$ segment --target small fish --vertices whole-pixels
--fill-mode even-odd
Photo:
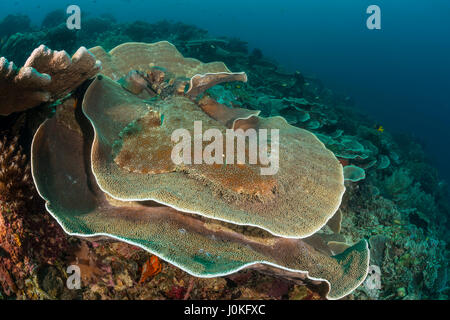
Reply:
[[[385,129],[383,129],[385,128],[381,125],[376,124],[375,127],[375,128],[378,132],[383,133]]]
[[[142,270],[141,278],[139,281],[140,284],[144,283],[148,278],[153,276],[161,272],[162,268],[162,265],[157,256],[152,255],[146,262],[143,267]]]

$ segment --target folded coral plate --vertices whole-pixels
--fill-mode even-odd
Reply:
[[[98,47],[93,50],[103,65],[104,74],[97,76],[85,93],[82,108],[72,109],[70,101],[58,107],[56,116],[44,123],[34,137],[32,151],[32,172],[38,191],[47,202],[47,208],[68,233],[83,236],[105,235],[140,246],[196,276],[209,277],[229,274],[249,266],[261,263],[327,283],[329,291],[327,297],[335,300],[349,293],[363,281],[367,273],[369,251],[364,240],[336,255],[317,232],[335,215],[345,190],[342,166],[330,151],[310,132],[291,126],[281,117],[261,118],[257,112],[224,106],[209,98],[205,90],[222,81],[247,81],[243,73],[231,73],[222,63],[202,64],[199,60],[183,58],[167,41],[154,44],[125,44],[107,53]],[[193,134],[194,121],[201,121],[204,130],[213,129],[224,134],[227,130],[279,129],[279,170],[273,175],[260,175],[262,164],[175,164],[170,157],[175,143],[170,139],[173,131],[182,128]],[[134,70],[144,74],[155,67],[161,67],[167,79],[162,91],[171,93],[145,99],[127,90],[118,81]],[[167,89],[181,78],[188,78],[189,91]]]

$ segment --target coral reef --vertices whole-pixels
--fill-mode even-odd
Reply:
[[[85,123],[79,123],[68,99],[68,107],[58,107],[54,118],[45,122],[38,130],[33,141],[33,175],[40,194],[47,202],[47,208],[69,234],[81,236],[108,236],[138,245],[195,275],[206,277],[229,274],[257,263],[268,263],[290,269],[273,271],[280,276],[306,281],[311,278],[329,285],[322,296],[335,299],[346,295],[362,282],[367,272],[368,254],[367,245],[364,239],[334,257],[319,234],[300,240],[276,237],[267,233],[263,229],[289,236],[305,237],[319,230],[335,212],[344,191],[342,169],[338,161],[311,133],[289,125],[281,118],[238,118],[231,122],[234,129],[244,127],[280,128],[284,133],[280,154],[284,161],[284,173],[261,181],[261,176],[253,174],[250,167],[245,171],[240,167],[184,166],[181,171],[174,168],[170,158],[164,158],[166,145],[170,138],[167,134],[180,126],[189,128],[195,120],[202,120],[205,127],[221,128],[221,124],[211,119],[191,100],[192,96],[181,92],[168,97],[160,97],[152,102],[138,98],[105,75],[101,75],[87,88],[82,105],[82,111],[93,125],[95,133],[93,142],[83,141],[91,135]],[[141,71],[158,57],[162,57],[162,65],[167,72],[183,78],[194,75],[202,69],[211,76],[209,68],[227,68],[218,63],[205,65],[192,59],[184,59],[167,41],[153,44],[124,44],[101,59],[107,72],[119,78],[131,68]],[[121,160],[121,153],[136,144],[141,146],[146,145],[146,156],[140,157],[139,149]],[[293,189],[290,180],[302,172],[312,178],[301,183],[302,189]],[[140,130],[127,130],[126,135],[120,132],[136,123],[143,120]],[[278,183],[279,191],[274,194],[265,190],[273,183]],[[208,76],[205,84],[208,88],[217,82],[216,77]],[[320,169],[309,168],[310,164],[318,163],[315,159],[325,162]],[[146,200],[153,200],[179,209],[176,210],[156,203],[146,204]],[[283,208],[292,201],[297,210]],[[123,140],[116,151],[113,147],[121,136]],[[299,152],[295,157],[289,156],[295,148],[291,144],[295,145]],[[244,185],[250,178],[254,180],[247,190]],[[294,219],[297,223],[283,223],[283,219]],[[72,190],[70,197],[64,192],[69,185]],[[243,228],[231,223],[262,228]],[[151,143],[147,145],[145,135],[152,136]],[[159,115],[165,114],[163,127]],[[299,166],[290,169],[292,160]],[[295,196],[286,193],[289,186]],[[235,200],[231,203],[223,200],[227,197]],[[93,143],[92,150],[82,150]],[[247,216],[254,220],[239,220]],[[77,150],[74,155],[66,149]],[[318,199],[308,207],[310,200]],[[128,194],[116,194],[125,190]],[[305,191],[305,199],[299,196]],[[218,220],[232,222],[224,224]]]
[[[83,103],[83,111],[92,123],[97,135],[104,139],[94,139],[92,166],[97,182],[109,195],[122,200],[154,200],[174,207],[183,211],[199,213],[205,216],[238,224],[255,225],[281,236],[303,237],[318,231],[337,210],[343,193],[342,169],[332,154],[323,148],[317,138],[303,130],[297,129],[278,119],[257,120],[256,124],[239,120],[233,123],[233,130],[246,127],[280,129],[280,161],[284,164],[275,178],[262,176],[255,172],[258,168],[247,166],[237,169],[233,165],[220,169],[208,165],[178,166],[172,165],[170,152],[175,144],[170,142],[170,134],[180,127],[191,131],[195,121],[201,121],[204,129],[214,128],[225,132],[226,128],[198,110],[197,105],[185,97],[167,98],[150,107],[164,115],[164,126],[160,125],[158,119],[156,127],[144,122],[156,116],[159,120],[160,115],[147,114],[149,103],[130,94],[123,94],[120,87],[106,78],[94,82],[87,91]],[[139,69],[152,63],[164,52],[164,60],[156,64],[165,68],[170,73],[183,77],[193,76],[202,70],[213,71],[224,67],[217,64],[201,64],[190,59],[184,60],[168,42],[159,42],[142,48],[144,44],[125,44],[113,50],[114,63],[109,63],[112,59],[97,55],[102,61],[107,74],[121,75],[129,69],[119,70],[115,66],[130,66]],[[106,155],[111,154],[123,128],[137,120],[143,129],[136,134],[129,134],[121,141],[122,149],[112,158]],[[320,170],[316,167],[320,158],[323,163]],[[159,162],[141,161],[144,159],[158,159]],[[233,199],[233,206],[227,205],[227,199]],[[214,78],[209,78],[213,85],[217,82]],[[119,116],[108,118],[107,114],[114,114]],[[298,180],[294,189],[292,179]],[[252,181],[247,188],[242,184]],[[300,179],[301,175],[311,179]],[[328,202],[323,200],[326,193]],[[253,201],[256,196],[261,201]],[[135,146],[142,146],[137,151]],[[286,225],[286,218],[291,222]],[[274,195],[273,187],[277,189]]]
[[[0,288],[6,296],[14,296],[18,298],[30,298],[43,297],[39,286],[36,282],[39,272],[43,266],[57,263],[60,259],[62,253],[68,251],[69,245],[66,236],[59,226],[47,215],[34,188],[28,158],[23,152],[16,137],[11,138],[9,134],[3,132],[0,144],[0,266]]]
[[[44,18],[41,24],[41,28],[48,29],[50,29],[58,26],[62,23],[67,19],[67,16],[64,10],[60,9],[56,9],[48,13]],[[16,31],[19,32],[21,31]]]
[[[194,101],[206,114],[230,128],[236,118],[257,115],[264,117],[283,116],[290,125],[313,132],[337,158],[343,167],[356,166],[365,172],[365,180],[345,182],[346,191],[336,215],[317,234],[331,256],[346,250],[350,244],[368,239],[371,253],[369,278],[344,299],[449,299],[448,275],[450,226],[448,215],[450,211],[448,187],[428,161],[425,153],[416,139],[405,135],[392,135],[387,128],[381,131],[355,107],[352,98],[331,91],[318,80],[298,72],[286,72],[257,49],[249,53],[245,43],[239,39],[211,38],[206,31],[185,24],[163,21],[155,23],[138,22],[118,23],[110,17],[88,18],[84,21],[85,28],[79,31],[70,31],[59,25],[57,17],[41,31],[24,24],[9,24],[1,40],[0,54],[22,66],[33,50],[42,44],[72,53],[78,48],[100,46],[105,48],[98,59],[108,61],[108,51],[126,42],[169,40],[185,55],[206,62],[223,61],[228,68],[213,72],[245,71],[249,82],[222,83],[207,89]],[[1,119],[2,128],[11,128],[11,132],[2,134],[2,159],[9,159],[1,174],[0,186],[9,192],[2,193],[0,216],[0,298],[73,299],[323,299],[329,289],[327,284],[304,279],[301,286],[293,273],[280,275],[279,271],[260,265],[223,277],[197,278],[162,260],[162,271],[150,276],[141,284],[143,268],[152,256],[146,251],[128,244],[113,241],[79,240],[65,235],[55,220],[46,213],[43,202],[34,190],[27,167],[29,157],[23,155],[31,149],[27,137],[16,138],[15,122],[23,122],[33,132],[37,128],[34,109]],[[142,73],[128,73],[138,68],[123,68],[115,77],[105,69],[104,74],[119,82],[121,87],[143,99],[165,98],[184,93],[193,74],[174,83],[159,77],[168,71],[158,69],[142,65]],[[81,97],[76,95],[71,99],[56,102],[56,116],[51,121],[78,133],[84,139],[92,139],[89,122],[80,128]],[[213,232],[225,230],[233,235],[243,235],[254,242],[267,241],[273,237],[253,228],[220,224],[187,215],[184,219],[200,219],[199,227],[207,223]],[[67,278],[65,266],[77,263],[87,275],[80,290],[67,290],[64,284]],[[140,133],[132,126],[127,126],[120,140]],[[202,263],[209,258],[206,251],[196,253]],[[122,206],[111,198],[106,198],[108,206]],[[12,66],[3,59],[3,70],[13,70]],[[317,248],[318,243],[315,239],[308,247]],[[177,235],[178,240],[186,229],[181,228]],[[69,221],[59,221],[65,226],[71,226]],[[20,165],[10,167],[11,159]],[[73,105],[76,119],[73,123]],[[104,195],[100,190],[95,197]],[[228,115],[231,109],[237,114]],[[87,180],[95,184],[91,176]]]
[[[0,41],[18,32],[26,32],[31,31],[31,21],[29,17],[25,15],[7,15],[0,23]]]

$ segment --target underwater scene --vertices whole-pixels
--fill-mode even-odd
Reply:
[[[31,1],[3,1],[0,13],[0,300],[449,300],[450,178],[450,125],[450,2],[443,0],[424,1],[240,0],[121,0]],[[184,314],[197,314],[194,305]]]

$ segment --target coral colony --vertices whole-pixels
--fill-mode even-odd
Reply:
[[[0,51],[0,85],[2,128],[0,144],[0,297],[37,298],[123,298],[160,298],[226,298],[357,299],[438,297],[449,290],[441,275],[447,272],[442,214],[448,208],[436,178],[423,161],[412,160],[388,133],[376,129],[352,110],[350,97],[341,97],[322,86],[318,80],[281,71],[256,50],[249,54],[244,43],[236,39],[210,39],[205,31],[189,26],[164,22],[152,25],[141,22],[120,25],[106,18],[89,19],[81,30],[62,30],[48,18],[46,32],[29,30],[25,36],[8,35]],[[76,266],[83,276],[75,291],[64,286],[71,273],[64,272],[68,266]],[[71,56],[65,51],[50,50],[43,42],[75,53]],[[409,141],[409,151],[422,152],[417,144]],[[18,59],[20,68],[6,59]],[[15,53],[30,51],[29,58]],[[89,28],[104,31],[89,34]],[[69,37],[55,37],[59,31]]]

